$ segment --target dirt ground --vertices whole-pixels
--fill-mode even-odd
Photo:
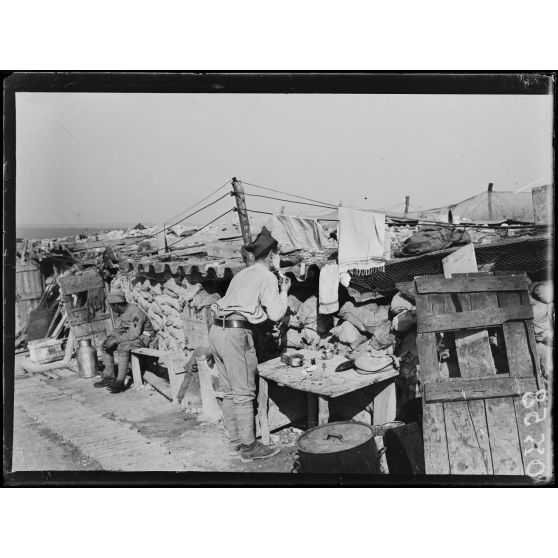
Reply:
[[[228,456],[225,432],[221,423],[208,423],[195,414],[177,409],[157,392],[147,388],[133,389],[114,395],[103,389],[94,388],[92,380],[79,378],[74,368],[54,370],[51,378],[41,374],[28,374],[16,364],[14,406],[13,471],[72,470],[112,470],[135,471],[162,470],[224,472],[291,472],[295,452],[293,435],[281,449],[281,453],[270,459],[244,463]]]

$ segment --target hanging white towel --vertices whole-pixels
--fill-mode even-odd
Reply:
[[[320,270],[319,285],[319,314],[330,314],[339,310],[338,294],[339,286],[339,269],[337,264],[327,264]]]
[[[385,215],[381,214],[339,207],[338,211],[339,217],[339,243],[338,260],[340,273],[354,270],[358,273],[367,274],[377,271],[384,271],[385,262],[384,253],[385,225]]]

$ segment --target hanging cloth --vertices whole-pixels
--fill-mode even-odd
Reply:
[[[339,207],[338,211],[339,217],[339,245],[338,260],[340,273],[352,271],[362,275],[366,275],[378,271],[384,271],[385,262],[384,253],[385,225],[385,215],[381,214]]]
[[[272,218],[272,236],[278,241],[282,252],[287,252],[295,250],[305,250],[311,252],[319,252],[334,246],[326,234],[320,223],[315,219],[279,214],[274,214]]]

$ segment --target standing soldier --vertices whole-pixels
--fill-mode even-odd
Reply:
[[[257,360],[252,328],[268,319],[277,323],[286,313],[288,304],[287,297],[291,279],[283,278],[280,285],[276,276],[272,271],[279,271],[279,256],[278,243],[264,226],[256,240],[244,248],[254,254],[255,264],[239,272],[232,280],[224,297],[213,305],[214,321],[209,333],[209,344],[214,357],[224,395],[222,409],[225,427],[229,436],[229,452],[231,456],[239,455],[244,463],[266,458],[279,454],[279,448],[271,448],[255,440],[254,402],[256,391]]]

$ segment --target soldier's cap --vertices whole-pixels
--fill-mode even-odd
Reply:
[[[261,231],[253,242],[244,246],[246,250],[253,253],[256,260],[261,254],[274,245],[278,244],[277,240],[273,238],[269,230],[264,226],[263,226]]]
[[[109,303],[112,304],[121,303],[125,303],[126,299],[123,291],[121,290],[114,290],[110,292],[109,293],[107,297]]]

